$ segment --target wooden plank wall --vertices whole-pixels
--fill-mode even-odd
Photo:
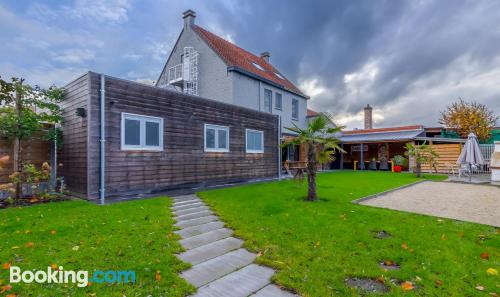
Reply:
[[[43,162],[50,162],[50,143],[43,139],[43,133],[36,133],[32,138],[28,140],[24,140],[21,142],[22,150],[22,163],[31,163],[39,168]],[[13,146],[12,141],[6,138],[1,137],[0,140],[0,157],[7,155],[10,156],[10,159],[5,166],[3,170],[0,169],[0,184],[9,182],[9,176],[13,171]]]
[[[277,116],[215,101],[136,83],[106,76],[106,196],[166,189],[185,185],[203,185],[277,176],[278,150],[278,120]],[[122,112],[161,117],[164,119],[164,148],[163,152],[124,151],[120,150],[120,125]],[[88,199],[97,199],[99,190],[99,74],[90,73],[89,154],[89,190]],[[230,153],[204,153],[204,123],[229,126],[230,130]],[[245,154],[245,128],[264,130],[264,154]]]
[[[456,143],[454,144],[435,144],[431,145],[435,152],[439,154],[437,167],[438,173],[449,173],[450,165],[456,166],[456,162],[460,154],[462,146],[461,144]],[[423,165],[421,169],[425,172],[434,172],[434,169],[427,165]]]
[[[64,179],[69,191],[78,196],[86,197],[87,191],[87,141],[87,127],[89,118],[87,105],[89,100],[89,74],[86,74],[65,86],[65,98],[62,104],[64,120],[62,124],[63,138],[63,146],[58,155],[59,170],[58,175],[65,178]],[[76,108],[84,107],[87,111],[87,117],[83,118],[76,115]]]

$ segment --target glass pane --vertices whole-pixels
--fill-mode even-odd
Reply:
[[[215,147],[215,130],[212,128],[207,128],[206,131],[206,147],[209,148],[214,149]]]
[[[254,144],[253,133],[249,131],[247,135],[247,150],[253,150]]]
[[[128,145],[140,145],[140,120],[125,119],[125,129],[124,127],[125,133],[125,144]]]
[[[226,149],[227,147],[227,131],[225,130],[218,130],[218,148]]]
[[[276,93],[275,98],[276,102],[275,105],[276,103],[276,108],[279,109],[283,108],[282,107],[282,95],[280,93]]]
[[[147,121],[146,124],[146,146],[159,146],[160,132],[160,127],[159,123],[155,122],[151,122]]]
[[[265,91],[264,100],[264,109],[267,111],[271,112],[272,108],[272,91],[266,89]]]
[[[298,101],[295,99],[293,99],[292,104],[292,117],[294,118],[298,118]]]
[[[247,149],[250,150],[261,150],[262,148],[262,134],[258,132],[249,131],[248,133],[247,142]]]
[[[262,137],[261,139],[262,134],[260,133],[255,133],[255,150],[261,150],[262,148]]]

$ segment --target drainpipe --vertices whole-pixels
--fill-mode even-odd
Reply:
[[[259,102],[259,106],[258,110],[261,111],[261,90],[262,86],[261,86],[262,84],[260,80],[259,81],[259,91],[258,89],[259,97],[258,95]]]
[[[100,195],[100,204],[103,205],[105,204],[105,77],[102,73],[100,76],[100,187],[99,191]]]
[[[281,180],[281,162],[282,164],[281,155],[282,150],[281,143],[281,117],[282,116],[278,115],[278,134],[277,132],[278,140],[278,159],[277,157],[278,163],[278,180]]]

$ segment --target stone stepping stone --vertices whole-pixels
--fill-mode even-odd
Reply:
[[[179,222],[187,220],[195,219],[210,215],[214,214],[213,213],[212,211],[208,210],[203,210],[195,213],[192,213],[184,215],[177,216],[175,219]]]
[[[232,235],[233,231],[229,229],[225,228],[222,228],[215,230],[202,234],[185,239],[178,241],[185,249],[192,249],[204,245],[223,239],[228,237]]]
[[[205,206],[205,204],[201,202],[193,202],[195,203],[186,204],[178,206],[171,207],[173,211],[182,210],[193,208],[199,207],[201,206]]]
[[[198,289],[198,292],[192,296],[201,297],[246,297],[269,284],[271,278],[274,273],[273,269],[254,264],[251,264],[237,271],[233,272]]]
[[[183,238],[188,238],[190,237],[199,235],[204,233],[224,227],[224,223],[223,223],[219,221],[213,221],[215,222],[211,222],[204,224],[185,228],[181,230],[175,231],[173,232],[179,235]]]
[[[299,295],[294,294],[281,289],[278,286],[271,284],[265,287],[249,297],[298,297]]]
[[[176,223],[175,226],[182,228],[184,228],[201,225],[210,222],[219,220],[218,219],[218,217],[213,215],[209,215],[202,217],[188,220],[184,220]]]
[[[203,262],[217,257],[239,248],[242,246],[243,242],[242,240],[232,237],[227,238],[223,239],[186,251],[176,256],[183,261],[195,265]]]
[[[202,205],[202,206],[195,207],[181,210],[175,210],[174,213],[176,216],[180,216],[193,213],[199,212],[205,210],[209,210],[209,207],[207,206]]]
[[[182,201],[194,199],[200,199],[194,194],[189,194],[191,195],[187,195],[177,196],[172,198],[173,200],[179,202],[177,201]]]
[[[192,268],[181,273],[181,276],[187,281],[196,287],[199,287],[218,279],[230,273],[250,264],[254,261],[256,254],[248,252],[246,249],[238,249],[238,250],[230,252],[220,256],[193,266]]]
[[[187,205],[194,203],[202,203],[202,201],[201,200],[197,198],[197,199],[188,200],[184,201],[174,202],[173,205],[174,207],[178,206]]]

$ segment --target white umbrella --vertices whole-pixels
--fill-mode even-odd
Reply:
[[[474,133],[470,133],[467,140],[457,161],[457,164],[464,165],[462,164],[467,164],[472,172],[471,168],[474,165],[484,165],[485,162],[483,157],[478,143],[477,138]],[[471,171],[469,174],[469,181],[471,181]]]

